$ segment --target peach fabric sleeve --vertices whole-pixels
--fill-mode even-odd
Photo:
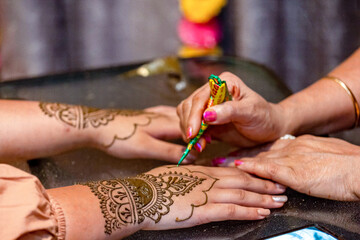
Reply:
[[[64,239],[65,233],[65,218],[60,207],[55,201],[51,199],[38,179],[34,176],[9,165],[4,164],[0,164],[0,239],[5,240],[10,240],[19,239],[23,240],[32,239]]]

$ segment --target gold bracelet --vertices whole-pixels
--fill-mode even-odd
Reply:
[[[358,127],[359,123],[360,115],[359,105],[354,95],[348,86],[342,81],[339,78],[331,76],[327,76],[323,77],[334,81],[340,85],[348,94],[350,96],[353,103],[354,110],[355,114],[355,119],[354,128]]]

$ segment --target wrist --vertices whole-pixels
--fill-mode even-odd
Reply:
[[[277,139],[287,134],[295,135],[296,133],[295,129],[296,129],[295,125],[296,121],[293,120],[293,115],[295,114],[291,112],[292,109],[285,104],[279,103],[278,104],[274,104],[273,108],[274,110],[274,117],[276,126],[273,128],[277,129],[277,134],[276,139]]]

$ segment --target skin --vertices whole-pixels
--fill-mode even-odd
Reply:
[[[208,132],[212,137],[235,145],[239,147],[250,147],[275,140],[286,134],[298,135],[305,134],[314,134],[318,135],[330,133],[349,128],[354,125],[355,117],[352,100],[343,88],[333,81],[328,79],[321,79],[305,89],[290,96],[277,104],[267,102],[258,94],[246,86],[240,78],[228,72],[224,72],[218,76],[227,82],[229,92],[233,97],[233,101],[229,101],[219,105],[206,109],[206,105],[209,95],[209,88],[207,84],[197,90],[190,96],[181,102],[177,108],[183,138],[188,140],[197,134],[204,111],[216,111],[216,120],[206,121],[211,127]],[[360,96],[360,67],[360,47],[348,58],[328,74],[339,78],[351,89],[355,96]],[[203,150],[207,141],[201,141]]]
[[[129,235],[141,229],[154,230],[189,227],[213,221],[233,220],[260,220],[271,214],[269,209],[282,207],[288,198],[282,194],[286,188],[271,181],[256,178],[236,168],[225,168],[219,172],[217,168],[194,166],[184,167],[166,166],[157,168],[136,177],[120,180],[102,181],[106,187],[98,188],[99,183],[95,182],[47,190],[53,201],[58,203],[64,214],[66,239],[118,239]],[[179,123],[174,108],[162,106],[139,111],[108,109],[99,109],[65,104],[24,101],[0,100],[0,111],[2,115],[0,122],[0,160],[9,163],[14,160],[24,160],[52,155],[82,147],[95,147],[121,158],[150,157],[176,162],[184,147],[163,141],[169,139],[180,137]],[[129,212],[138,218],[119,217],[128,216]],[[106,195],[113,188],[110,199]],[[150,204],[148,208],[141,208],[141,205]],[[108,221],[117,223],[112,226]]]
[[[207,134],[213,138],[239,146],[245,147],[249,147],[257,145],[262,142],[276,139],[279,135],[280,127],[273,122],[267,121],[268,117],[274,119],[280,116],[278,108],[274,105],[268,102],[258,94],[249,88],[236,76],[228,72],[224,72],[218,76],[223,80],[226,80],[229,92],[232,96],[232,100],[207,109],[209,111],[216,111],[217,117],[215,121],[206,121],[209,125],[213,125],[207,130]],[[188,98],[181,102],[177,108],[177,112],[180,119],[180,124],[182,131],[183,138],[187,141],[192,138],[198,133],[202,115],[205,110],[207,101],[209,97],[210,91],[208,84],[206,84],[197,90]],[[202,149],[206,146],[206,141],[201,141]]]
[[[0,111],[2,115],[0,122],[0,136],[7,136],[0,139],[0,162],[10,162],[16,160],[25,160],[48,156],[83,147],[93,147],[120,158],[154,158],[176,163],[184,150],[184,146],[168,142],[167,140],[180,138],[181,134],[178,126],[179,122],[174,107],[159,106],[147,109],[143,111],[96,109],[89,110],[88,107],[63,104],[49,103],[42,103],[31,101],[0,100]],[[195,160],[197,154],[191,153],[184,163],[190,163]],[[26,126],[23,125],[26,120]]]
[[[263,219],[270,214],[269,209],[282,207],[287,198],[283,195],[281,200],[274,201],[274,194],[282,194],[286,189],[270,181],[256,178],[236,168],[224,168],[220,170],[216,168],[197,166],[176,167],[172,166],[164,166],[150,171],[137,177],[141,179],[145,176],[153,176],[164,190],[167,185],[163,184],[168,178],[166,174],[173,176],[176,170],[176,176],[183,175],[194,182],[184,184],[192,187],[185,190],[172,187],[168,188],[172,195],[168,193],[166,202],[155,192],[145,194],[152,197],[162,203],[162,208],[156,208],[155,215],[135,214],[144,216],[141,221],[131,222],[129,217],[129,222],[125,222],[118,219],[121,224],[113,228],[105,223],[105,217],[108,210],[102,211],[101,200],[107,203],[112,202],[115,210],[119,204],[128,202],[128,197],[118,201],[105,200],[104,195],[91,188],[97,184],[91,183],[47,190],[50,196],[58,202],[63,209],[66,219],[66,239],[84,239],[90,236],[94,239],[119,239],[140,230],[157,230],[189,227],[214,221],[233,220],[258,220]],[[142,186],[141,181],[136,182],[136,177],[123,180]],[[116,217],[123,216],[121,210],[126,208],[119,208],[121,211],[115,211]],[[117,189],[116,194],[120,195],[124,190],[114,185]],[[176,179],[168,186],[173,186],[177,183]],[[169,203],[169,199],[174,202]],[[146,200],[136,200],[140,202]]]
[[[360,147],[339,139],[318,137],[309,135],[305,135],[292,140],[278,140],[267,146],[268,150],[260,152],[251,158],[238,158],[235,162],[239,169],[243,170],[251,174],[278,182],[300,192],[313,196],[335,200],[348,201],[360,201],[360,187],[359,180],[360,176],[359,172],[354,170],[360,168]]]
[[[355,113],[352,99],[342,86],[334,81],[324,77],[305,89],[290,96],[277,104],[267,102],[260,96],[249,88],[235,75],[226,72],[221,74],[220,78],[227,81],[230,92],[233,96],[233,101],[227,102],[205,110],[205,104],[209,95],[209,89],[205,85],[182,102],[177,108],[183,137],[187,139],[191,138],[197,134],[204,111],[212,111],[216,113],[216,117],[206,122],[212,127],[208,133],[214,138],[231,143],[241,148],[262,145],[264,153],[259,154],[257,149],[243,151],[234,155],[243,155],[250,154],[253,158],[240,158],[245,162],[238,167],[261,177],[268,178],[291,187],[301,192],[315,196],[339,200],[359,200],[358,172],[353,170],[359,163],[359,147],[352,145],[341,140],[303,137],[292,140],[288,146],[276,147],[284,140],[276,140],[286,134],[297,136],[304,134],[322,135],[351,128],[355,125]],[[353,93],[357,101],[360,102],[360,47],[347,59],[327,75],[341,79]],[[216,165],[229,165],[230,161],[226,160]],[[267,146],[262,144],[272,141],[276,141],[274,145]],[[202,141],[202,150],[205,146],[207,141]]]

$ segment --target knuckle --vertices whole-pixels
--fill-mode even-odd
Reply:
[[[264,196],[263,194],[262,199],[263,206],[269,206],[273,204],[274,202],[274,201],[271,196],[265,195]]]
[[[246,192],[243,190],[238,190],[237,195],[236,193],[238,200],[244,201],[242,200],[245,200],[246,196]]]
[[[232,204],[228,204],[230,205],[227,205],[226,210],[225,209],[226,214],[229,219],[234,219],[236,216],[236,206]]]
[[[197,94],[193,97],[192,102],[195,103],[201,101],[201,96],[200,96]]]
[[[197,222],[198,224],[202,224],[207,223],[211,221],[211,219],[210,219],[208,214],[205,214],[209,211],[204,210],[206,211],[203,211],[199,212],[198,219],[197,217]]]
[[[244,187],[248,186],[250,183],[249,178],[246,174],[242,172],[242,174],[238,175],[238,181],[241,182]]]
[[[270,163],[267,165],[267,169],[266,170],[268,174],[272,177],[273,177],[277,175],[279,171],[279,167],[276,164]]]
[[[265,181],[264,179],[263,186],[263,190],[266,192],[270,192],[274,189],[273,185],[274,187],[273,183],[272,183],[268,181]]]

